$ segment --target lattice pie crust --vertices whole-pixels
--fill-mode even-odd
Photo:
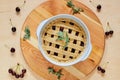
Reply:
[[[79,25],[74,21],[70,19],[64,18],[60,18],[58,19],[57,19],[49,23],[43,31],[42,36],[42,47],[45,52],[46,55],[47,53],[47,56],[54,60],[58,62],[70,62],[78,58],[84,53],[83,50],[85,49],[86,43],[86,35],[84,31],[80,25]],[[65,46],[65,41],[61,40],[57,40],[58,36],[58,32],[60,31],[65,32],[67,33],[69,38],[69,42],[67,46],[68,47],[63,48],[64,44]]]

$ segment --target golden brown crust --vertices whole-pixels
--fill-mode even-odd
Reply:
[[[58,62],[70,62],[76,59],[81,56],[86,44],[86,35],[84,31],[80,25],[79,25],[74,21],[70,19],[62,18],[58,18],[60,19],[57,19],[49,23],[45,29],[43,30],[42,37],[42,46],[45,51],[45,55],[46,54],[52,59]],[[65,46],[65,41],[59,40],[57,40],[58,36],[58,32],[61,31],[67,33],[69,38],[69,42],[66,48],[63,48],[64,44]]]

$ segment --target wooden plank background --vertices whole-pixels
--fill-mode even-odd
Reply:
[[[75,14],[75,16],[81,19],[87,25],[90,32],[91,39],[92,45],[93,48],[91,53],[88,59],[82,62],[76,64],[72,66],[64,67],[57,66],[52,64],[45,59],[40,52],[38,48],[38,42],[36,34],[36,30],[41,21],[46,19],[52,16],[59,14],[72,14],[72,13],[71,9],[66,6],[66,1],[64,0],[48,0],[40,5],[31,12],[28,16],[22,28],[21,33],[21,47],[23,55],[26,61],[30,68],[42,78],[43,78],[46,80],[56,80],[57,78],[55,75],[51,74],[49,74],[47,68],[50,66],[56,69],[57,70],[62,69],[62,73],[65,75],[61,77],[61,80],[79,80],[85,77],[92,72],[99,63],[103,55],[104,47],[105,46],[104,33],[102,26],[99,20],[95,14],[87,7],[79,2],[74,0],[75,1],[73,1],[75,5],[84,9],[84,12],[83,12],[79,14]],[[23,41],[24,31],[24,30],[26,26],[29,26],[31,33],[31,39],[29,40]]]

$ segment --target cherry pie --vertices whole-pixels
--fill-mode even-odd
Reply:
[[[85,49],[86,43],[86,36],[85,32],[80,25],[76,24],[78,23],[70,19],[66,18],[60,18],[55,20],[54,20],[48,24],[47,25],[45,29],[43,30],[42,37],[42,47],[45,52],[45,54],[53,60],[59,62],[69,62],[73,61],[78,58],[83,54],[83,50]]]

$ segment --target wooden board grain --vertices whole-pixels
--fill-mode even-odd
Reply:
[[[82,62],[80,62],[74,65],[66,67],[62,67],[54,65],[47,61],[42,55],[38,48],[38,40],[36,34],[36,30],[41,21],[42,21],[52,16],[59,14],[72,14],[71,9],[66,6],[66,1],[64,0],[49,0],[41,4],[30,13],[27,18],[22,28],[21,33],[20,41],[21,47],[22,52],[25,59],[30,68],[37,74],[42,78],[45,80],[57,80],[57,78],[55,75],[51,74],[49,74],[47,69],[48,67],[52,67],[56,70],[62,69],[62,73],[65,75],[61,77],[61,80],[78,80],[82,79],[92,72],[96,67],[99,63],[103,55],[105,43],[104,36],[104,32],[101,24],[99,20],[95,14],[87,7],[81,3],[77,1],[73,0],[73,1],[75,5],[84,9],[84,12],[77,14],[73,15],[81,19],[87,25],[90,32],[91,39],[92,45],[93,48],[91,53],[88,59]],[[30,40],[23,41],[24,31],[24,30],[26,26],[29,26],[31,32],[31,36]]]

